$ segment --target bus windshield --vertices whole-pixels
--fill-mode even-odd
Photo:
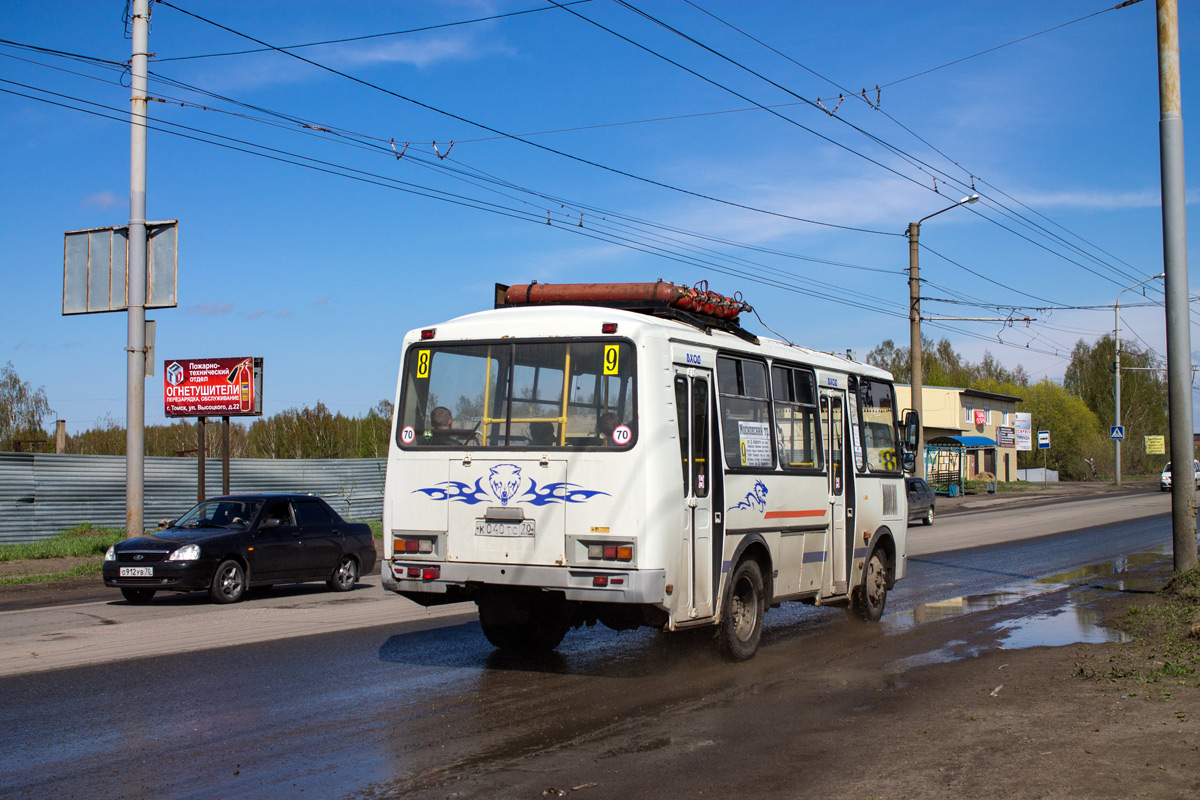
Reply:
[[[607,339],[601,341],[565,340],[452,344],[420,343],[411,347],[406,360],[396,442],[403,448],[458,447],[578,448],[631,446],[636,438],[635,368],[633,347],[626,341]]]

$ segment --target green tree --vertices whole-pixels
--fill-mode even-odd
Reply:
[[[1125,442],[1130,445],[1122,448],[1122,472],[1130,474],[1148,474],[1160,471],[1168,456],[1148,456],[1141,445],[1144,435],[1168,434],[1168,408],[1167,387],[1160,371],[1163,365],[1152,353],[1128,342],[1123,342],[1121,357],[1121,421],[1125,429]],[[1106,335],[1091,345],[1081,340],[1074,347],[1071,360],[1064,377],[1064,387],[1082,399],[1087,406],[1103,423],[1103,432],[1114,419],[1115,407],[1115,381],[1114,377],[1115,345],[1113,337]],[[1111,466],[1113,459],[1111,443],[1104,461]]]
[[[109,414],[105,414],[95,425],[77,434],[68,437],[67,452],[71,453],[91,455],[124,455],[126,448],[126,428]]]
[[[46,418],[53,414],[43,387],[39,387],[35,390],[30,383],[21,380],[11,361],[0,369],[0,450],[14,450],[13,441],[21,439],[49,439],[48,435],[43,426]]]
[[[1064,387],[1045,379],[1040,382],[1020,389],[1022,401],[1018,409],[1031,413],[1033,430],[1050,430],[1051,446],[1048,451],[1035,450],[1018,453],[1018,466],[1023,468],[1042,467],[1044,457],[1049,467],[1057,470],[1061,480],[1086,480],[1091,478],[1091,463],[1103,463],[1108,450],[1107,437],[1103,435],[1100,421],[1080,398],[1072,394]]]
[[[1030,380],[1024,369],[1019,365],[1013,370],[1008,370],[987,350],[979,364],[973,364],[956,351],[948,339],[944,338],[936,342],[922,336],[923,383],[927,386],[945,386],[967,388],[982,388],[977,385],[980,381],[989,380],[1021,386],[1027,386]],[[898,346],[889,338],[870,351],[865,358],[868,363],[891,372],[895,380],[902,383],[911,383],[911,369],[910,348]]]

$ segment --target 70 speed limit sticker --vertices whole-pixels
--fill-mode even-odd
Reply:
[[[401,442],[406,445],[412,444],[415,440],[416,436],[415,429],[411,426],[406,426],[401,430],[400,437]]]

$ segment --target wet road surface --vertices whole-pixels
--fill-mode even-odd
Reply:
[[[1059,620],[1096,583],[1170,545],[1169,517],[1161,516],[1065,534],[910,559],[909,577],[890,595],[884,626],[853,625],[841,611],[790,604],[769,613],[761,652],[753,661],[736,666],[716,659],[706,633],[665,635],[649,630],[618,633],[599,627],[570,633],[557,654],[535,661],[505,658],[488,646],[475,621],[420,621],[0,679],[0,717],[6,726],[0,797],[299,797],[539,797],[546,787],[591,789],[594,797],[619,796],[624,780],[662,780],[654,796],[680,796],[670,789],[714,767],[712,729],[753,731],[742,711],[801,690],[818,697],[825,686],[854,679],[855,657],[885,649],[899,677],[907,666],[965,655],[998,644],[1062,643],[1046,639],[1091,635],[1085,621],[1068,613],[1068,625],[1042,625],[1036,619]],[[988,625],[968,611],[999,606],[1010,609]]]

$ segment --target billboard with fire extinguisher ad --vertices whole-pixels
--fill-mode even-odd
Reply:
[[[186,359],[168,360],[164,362],[164,403],[166,417],[241,416],[262,415],[263,358],[254,357],[234,358]]]

